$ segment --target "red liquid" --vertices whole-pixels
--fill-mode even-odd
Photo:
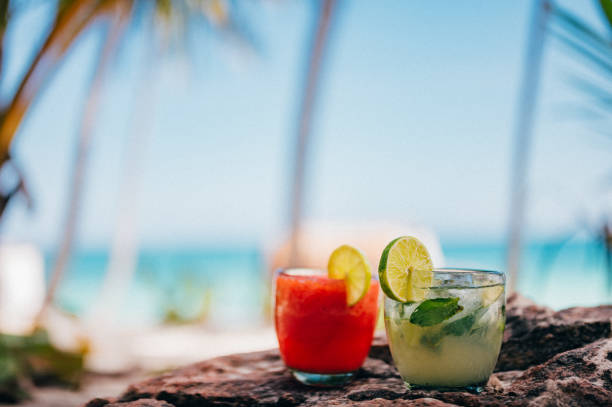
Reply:
[[[294,275],[282,273],[277,278],[276,287],[275,323],[281,356],[288,367],[308,373],[330,374],[350,372],[360,368],[370,349],[377,317],[379,284],[373,280],[365,297],[351,308],[346,303],[346,290],[344,281],[331,279],[324,275]]]

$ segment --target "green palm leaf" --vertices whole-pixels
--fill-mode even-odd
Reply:
[[[552,12],[554,24],[550,32],[556,38],[571,52],[579,57],[582,62],[592,67],[597,75],[575,74],[570,77],[569,83],[581,92],[589,97],[589,108],[583,107],[580,111],[589,113],[580,115],[585,119],[591,118],[598,120],[609,118],[612,106],[612,41],[608,33],[602,33],[593,26],[562,7],[554,6]],[[605,17],[606,24],[612,29],[612,0],[599,0],[598,2]]]
[[[612,0],[599,0],[599,3],[604,16],[611,30],[612,30]]]

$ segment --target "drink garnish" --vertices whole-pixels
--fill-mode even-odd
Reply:
[[[443,337],[449,335],[456,336],[473,335],[487,328],[487,323],[479,322],[488,309],[484,307],[478,307],[469,314],[451,322],[443,325],[439,329],[428,333],[421,338],[421,343],[433,349],[437,347]]]
[[[425,299],[433,278],[433,265],[429,254],[425,246],[417,238],[407,236],[397,238],[389,243],[383,251],[378,268],[381,286],[386,295],[397,301],[404,302],[416,302]]]
[[[360,250],[354,247],[347,245],[342,245],[333,251],[328,262],[328,277],[334,279],[343,279],[346,285],[347,303],[350,307],[356,304],[368,293],[371,277],[370,265],[366,258]]]
[[[463,306],[458,304],[460,298],[453,297],[451,298],[436,298],[423,301],[410,316],[410,322],[416,325],[422,326],[424,327],[436,325],[448,319],[459,312],[463,310]]]

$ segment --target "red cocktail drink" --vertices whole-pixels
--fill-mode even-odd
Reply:
[[[279,273],[276,283],[275,321],[281,356],[288,367],[293,370],[298,379],[309,384],[334,384],[334,376],[337,382],[346,380],[361,366],[370,349],[377,317],[379,284],[373,279],[365,296],[353,306],[347,306],[346,287],[344,280],[329,279],[325,273],[313,270],[295,269]]]

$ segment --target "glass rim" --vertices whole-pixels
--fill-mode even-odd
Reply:
[[[492,281],[488,283],[475,284],[470,286],[457,286],[431,285],[427,287],[416,287],[420,289],[437,289],[444,288],[467,289],[473,289],[497,286],[505,286],[506,280],[505,274],[502,272],[497,270],[493,270],[470,268],[443,267],[439,268],[434,268],[432,271],[434,275],[439,274],[467,274],[474,275],[495,276],[501,280],[497,282]]]
[[[327,277],[327,271],[323,269],[314,267],[287,267],[283,268],[278,268],[275,273],[277,276],[280,275],[291,277],[302,277],[323,276]],[[371,273],[371,281],[378,281],[378,273]],[[297,273],[290,273],[295,272]]]
[[[316,275],[325,273],[324,269],[313,267],[299,267],[281,267],[276,270],[276,274],[281,274],[291,276],[301,276]],[[299,272],[303,272],[303,274],[299,274]],[[295,274],[290,272],[296,272]]]
[[[434,268],[432,271],[435,273],[452,273],[457,272],[455,273],[477,274],[491,274],[500,276],[505,278],[505,273],[497,270],[484,269],[472,268],[448,267],[442,267],[438,268]]]
[[[497,270],[493,270],[472,268],[446,267],[442,267],[431,270],[434,274],[464,274],[494,276],[500,279],[500,281],[487,283],[477,284],[470,286],[458,286],[453,288],[461,289],[463,288],[468,289],[483,288],[495,286],[505,286],[506,282],[506,278],[505,273]],[[300,277],[323,276],[327,276],[327,272],[321,268],[311,267],[286,267],[277,269],[275,274],[290,277]],[[431,285],[426,287],[415,287],[421,289],[429,289],[452,288],[454,287],[439,285]],[[378,281],[378,273],[372,273],[371,280]]]

